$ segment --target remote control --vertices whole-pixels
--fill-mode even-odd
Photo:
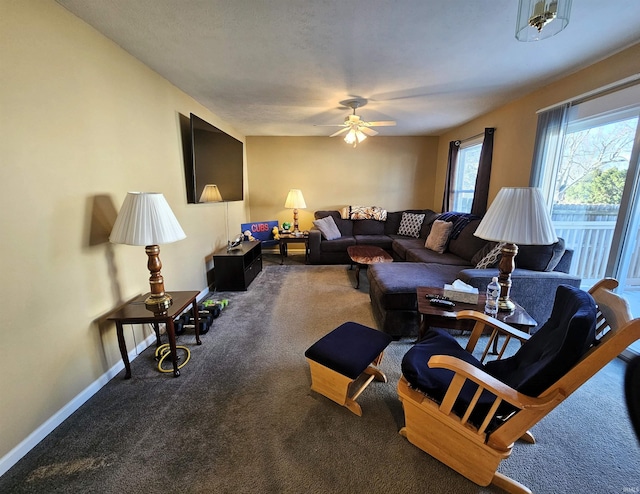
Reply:
[[[430,300],[430,305],[446,308],[451,308],[455,307],[455,303],[449,300],[439,299],[434,298]]]

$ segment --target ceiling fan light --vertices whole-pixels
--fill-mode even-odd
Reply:
[[[356,134],[356,132],[352,129],[350,129],[346,135],[345,134],[344,141],[348,144],[355,144],[357,139]]]
[[[360,143],[366,139],[367,137],[362,131],[358,130],[355,133],[358,143]]]
[[[518,16],[515,37],[520,41],[527,42],[540,40],[554,36],[564,29],[568,25],[572,0],[519,0]]]

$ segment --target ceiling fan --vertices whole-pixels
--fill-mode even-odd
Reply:
[[[341,105],[349,107],[353,110],[353,114],[347,116],[343,124],[329,124],[323,126],[338,126],[344,128],[330,135],[330,137],[337,136],[346,132],[344,139],[348,144],[352,144],[355,147],[369,136],[374,136],[379,133],[369,127],[380,126],[396,126],[396,121],[368,121],[362,120],[360,116],[355,113],[357,108],[364,106],[367,102],[367,99],[353,99],[340,102]]]

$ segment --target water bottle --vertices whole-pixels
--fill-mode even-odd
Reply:
[[[496,317],[498,312],[498,299],[500,295],[501,288],[498,282],[498,278],[493,276],[492,280],[487,287],[486,296],[485,310],[485,314],[492,317]]]

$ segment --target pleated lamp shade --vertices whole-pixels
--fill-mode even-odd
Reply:
[[[109,240],[113,243],[142,246],[155,245],[170,243],[187,238],[165,198],[162,193],[128,192],[113,227]]]
[[[540,190],[532,187],[514,188],[505,187],[501,189],[478,226],[474,235],[489,241],[502,242],[524,245],[549,245],[557,242],[557,236]]]
[[[287,196],[285,203],[285,208],[294,209],[302,209],[306,208],[306,204],[302,193],[300,189],[290,189]]]
[[[204,188],[199,200],[200,203],[219,202],[224,201],[216,184],[207,184]]]

